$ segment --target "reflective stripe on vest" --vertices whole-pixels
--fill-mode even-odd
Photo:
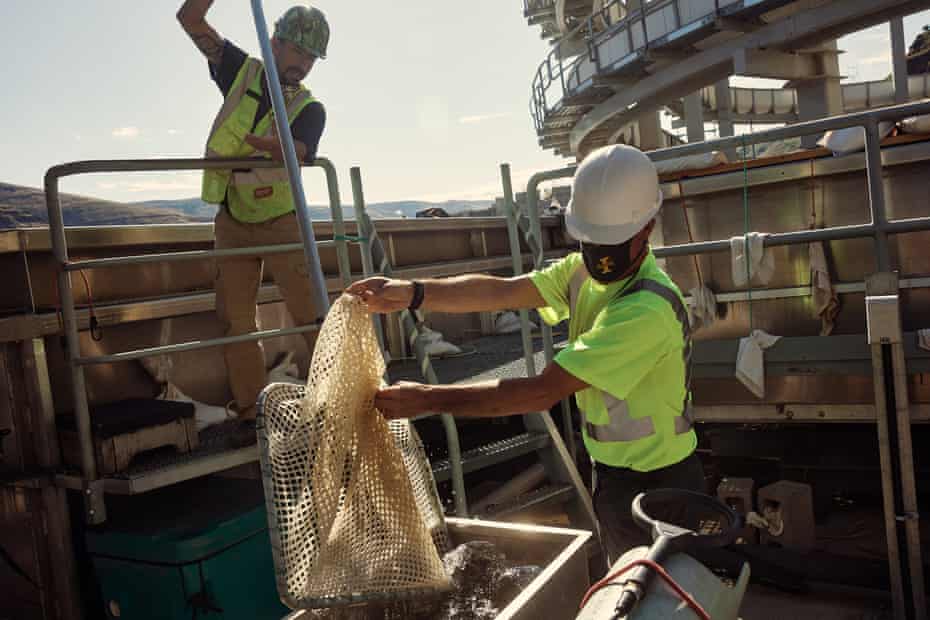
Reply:
[[[660,296],[670,304],[682,328],[683,342],[683,355],[685,367],[685,398],[682,408],[682,415],[674,417],[674,426],[676,434],[687,433],[693,427],[693,411],[690,399],[691,364],[692,341],[688,315],[684,305],[674,290],[651,279],[645,278],[634,283],[621,293],[616,300],[641,291],[649,292]],[[628,403],[618,399],[606,392],[600,391],[608,416],[608,424],[594,424],[585,419],[585,428],[589,437],[600,442],[628,442],[651,437],[655,432],[655,426],[652,417],[632,418]],[[589,277],[584,267],[580,265],[570,280],[569,289],[570,312],[574,314],[581,289]]]
[[[242,170],[208,170],[204,172],[202,200],[212,203],[219,203],[226,199],[230,212],[237,220],[251,223],[264,221],[294,210],[290,191],[288,174],[285,168],[281,168]],[[245,136],[251,132],[261,136],[270,136],[274,134],[273,112],[272,108],[252,129],[265,80],[261,62],[252,58],[247,58],[237,76],[214,123],[206,150],[207,158],[228,157],[240,158],[254,155],[256,150],[244,141]],[[305,107],[315,101],[308,90],[301,88],[287,98],[288,121],[292,122]]]

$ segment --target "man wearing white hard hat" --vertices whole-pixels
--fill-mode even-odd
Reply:
[[[444,312],[477,312],[516,308],[538,308],[541,317],[551,324],[569,320],[569,344],[538,377],[495,381],[463,386],[439,386],[405,382],[380,390],[375,405],[388,418],[408,417],[431,411],[447,412],[460,417],[493,417],[545,410],[574,393],[583,419],[583,438],[596,472],[594,501],[611,561],[645,539],[631,519],[630,504],[635,495],[648,489],[673,487],[704,491],[703,471],[695,452],[697,441],[692,422],[689,386],[691,343],[688,315],[679,289],[657,265],[648,243],[662,200],[656,169],[646,155],[630,146],[614,145],[592,152],[577,169],[566,217],[567,231],[581,243],[581,249],[541,271],[510,279],[479,275],[411,282],[374,277],[354,284],[347,291],[364,299],[372,312],[394,312],[409,307]]]

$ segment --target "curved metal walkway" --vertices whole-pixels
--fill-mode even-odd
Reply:
[[[801,56],[796,51],[926,7],[926,0],[655,0],[617,20],[617,7],[626,7],[624,0],[613,0],[560,39],[537,69],[532,88],[531,111],[541,145],[563,155],[572,155],[580,149],[608,144],[636,118],[734,74],[757,75],[746,69],[761,58],[795,62]],[[577,45],[580,35],[586,52],[570,58],[565,47]]]

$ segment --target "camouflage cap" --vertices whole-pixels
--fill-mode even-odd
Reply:
[[[330,35],[330,29],[324,14],[318,9],[312,7],[296,6],[286,11],[276,23],[274,36],[279,39],[288,41],[307,52],[321,59],[325,58]]]

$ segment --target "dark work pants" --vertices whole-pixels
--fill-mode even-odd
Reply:
[[[678,463],[652,472],[639,472],[629,469],[611,467],[600,463],[595,463],[596,485],[593,499],[603,539],[611,564],[627,551],[636,546],[653,544],[649,535],[632,520],[631,504],[638,494],[652,489],[677,488],[701,492],[706,492],[703,468],[697,455],[693,453]],[[652,515],[674,523],[678,519],[669,515]]]

